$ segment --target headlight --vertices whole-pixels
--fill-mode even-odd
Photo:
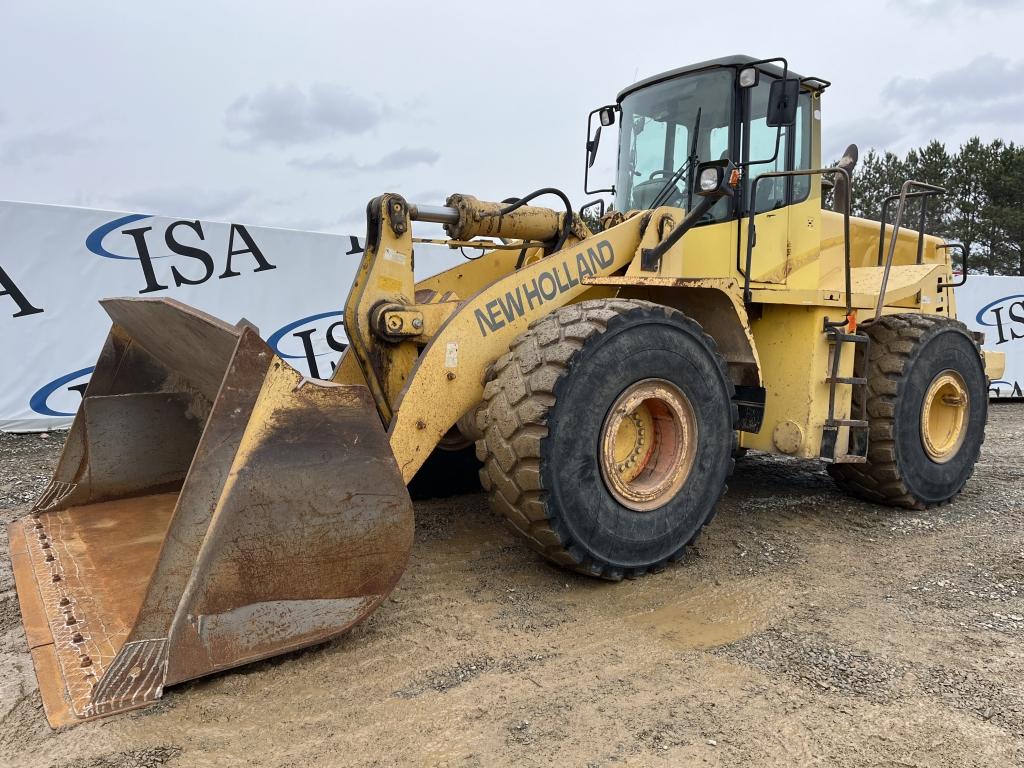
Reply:
[[[740,71],[739,78],[739,84],[741,88],[748,88],[756,86],[759,81],[759,70],[755,67],[749,67]]]
[[[706,198],[717,199],[724,196],[731,196],[735,193],[734,174],[738,183],[738,177],[735,166],[727,159],[702,163],[698,167],[695,182],[694,193]]]
[[[721,169],[716,167],[712,167],[703,169],[700,175],[699,182],[700,188],[702,192],[713,192],[720,186]]]

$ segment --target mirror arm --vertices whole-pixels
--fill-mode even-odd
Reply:
[[[777,129],[777,133],[774,151],[772,156],[770,158],[763,160],[749,161],[737,164],[737,167],[745,168],[757,165],[764,164],[774,163],[778,156],[781,145],[781,138],[783,126],[779,126]],[[749,128],[749,119],[746,124]]]

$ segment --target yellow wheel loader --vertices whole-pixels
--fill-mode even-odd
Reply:
[[[146,705],[170,685],[335,637],[371,613],[393,588],[405,566],[413,540],[413,510],[406,486],[433,452],[474,442],[490,504],[532,548],[562,567],[610,580],[639,576],[679,559],[712,516],[740,448],[823,460],[840,486],[865,499],[916,509],[949,502],[972,473],[984,435],[988,378],[1001,374],[1002,357],[980,351],[980,339],[956,319],[954,285],[952,244],[924,234],[928,202],[943,190],[909,180],[874,222],[849,216],[854,147],[836,167],[821,167],[820,115],[826,80],[794,74],[785,60],[734,56],[678,69],[634,84],[589,116],[586,175],[598,150],[601,128],[619,125],[617,176],[613,210],[581,218],[559,190],[545,189],[503,204],[452,194],[443,206],[418,205],[388,193],[368,203],[366,246],[344,310],[349,345],[331,381],[306,379],[273,353],[250,325],[233,326],[167,299],[115,299],[102,302],[113,323],[52,480],[30,512],[9,529],[18,594],[47,717],[54,728]],[[443,223],[451,245],[484,248],[483,256],[425,280],[414,277],[414,223]],[[834,210],[822,210],[824,184],[831,183]],[[554,209],[532,204],[541,196],[558,200]]]

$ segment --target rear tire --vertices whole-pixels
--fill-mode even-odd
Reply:
[[[867,410],[870,430],[868,460],[865,464],[829,464],[828,472],[842,489],[864,500],[913,509],[923,509],[948,502],[958,495],[972,473],[983,443],[988,401],[988,390],[982,358],[972,335],[963,323],[943,317],[917,314],[887,315],[876,321],[860,325],[859,330],[871,337],[869,360],[859,366],[867,377]],[[861,392],[854,390],[853,413],[859,412]]]
[[[480,478],[493,506],[530,545],[551,561],[587,574],[613,580],[641,575],[677,559],[710,519],[734,464],[736,408],[731,399],[735,390],[713,340],[694,321],[677,311],[647,302],[611,299],[590,301],[565,307],[533,323],[495,364],[485,388],[477,423],[485,437],[477,442],[477,456],[485,463]]]

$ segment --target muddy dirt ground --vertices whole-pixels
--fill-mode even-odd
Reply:
[[[818,463],[751,455],[740,461],[717,517],[685,561],[660,574],[615,586],[568,574],[542,562],[499,524],[480,494],[418,504],[417,539],[410,567],[392,598],[367,623],[335,642],[171,689],[155,707],[54,734],[45,723],[20,621],[3,533],[0,542],[0,765],[90,767],[247,765],[262,766],[617,766],[1012,766],[1024,761],[1024,405],[993,406],[983,457],[963,495],[952,505],[924,513],[897,511],[853,501],[838,493]],[[0,436],[0,517],[5,522],[24,514],[57,458],[61,436]]]

